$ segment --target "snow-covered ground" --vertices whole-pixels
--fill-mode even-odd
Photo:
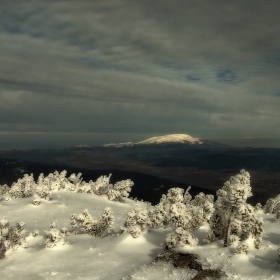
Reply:
[[[187,268],[174,268],[171,264],[160,262],[152,265],[152,261],[162,250],[161,244],[171,229],[154,229],[135,238],[126,232],[120,235],[111,233],[101,239],[87,234],[81,234],[75,235],[71,228],[70,221],[70,215],[74,213],[81,213],[86,207],[93,217],[99,217],[104,207],[110,207],[115,218],[113,229],[117,233],[126,220],[128,212],[136,207],[145,207],[145,203],[125,198],[123,203],[108,200],[106,196],[60,191],[53,192],[51,200],[38,206],[32,205],[32,197],[0,201],[0,219],[7,219],[12,227],[18,221],[24,222],[27,233],[28,248],[20,248],[16,251],[10,250],[6,252],[5,258],[0,259],[0,279],[88,279],[95,280],[108,279],[113,280],[122,279],[154,279],[185,280],[192,279],[198,272]],[[259,250],[250,247],[248,255],[243,254],[235,255],[233,247],[223,248],[222,240],[208,244],[202,243],[209,226],[205,225],[195,232],[195,236],[199,238],[199,245],[194,247],[184,247],[185,251],[198,254],[205,267],[216,269],[219,268],[226,273],[221,279],[240,279],[244,280],[251,279],[257,280],[274,279],[280,279],[280,264],[277,250],[280,242],[280,221],[276,219],[274,214],[265,214],[258,212],[257,217],[263,220],[264,228],[263,241]],[[64,237],[67,244],[52,248],[45,248],[45,230],[49,230],[51,222],[56,222],[57,228],[67,227],[70,232],[69,236]],[[33,237],[31,233],[35,230],[39,230],[39,236]]]

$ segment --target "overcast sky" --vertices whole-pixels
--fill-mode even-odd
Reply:
[[[0,144],[2,149],[10,145],[22,147],[59,143],[76,144],[96,144],[127,141],[138,141],[154,136],[175,133],[183,133],[207,139],[256,137],[261,138],[280,138],[280,106],[280,1],[272,0],[210,0],[39,0],[0,0]]]

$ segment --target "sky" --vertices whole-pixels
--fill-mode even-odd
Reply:
[[[0,149],[84,144],[97,145],[107,143],[128,141],[137,142],[153,136],[177,133],[183,133],[206,139],[242,139],[253,139],[259,143],[268,139],[280,140],[279,120],[280,96],[280,35],[279,1],[243,0],[228,1],[220,0],[177,0],[173,1],[161,0],[97,0],[93,1],[87,0],[0,0]]]

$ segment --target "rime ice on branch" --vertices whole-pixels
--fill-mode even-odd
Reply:
[[[217,239],[224,239],[224,248],[234,243],[243,242],[238,245],[237,252],[246,252],[247,250],[245,241],[251,237],[254,241],[254,247],[258,249],[262,239],[262,222],[254,216],[254,208],[250,205],[246,203],[248,197],[252,196],[250,182],[250,174],[243,169],[236,176],[232,176],[229,180],[225,182],[223,187],[217,191],[218,200],[215,203],[215,210],[210,220],[210,230],[204,240],[209,243]]]

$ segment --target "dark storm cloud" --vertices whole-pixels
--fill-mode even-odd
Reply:
[[[32,1],[0,1],[0,131],[6,135],[10,133],[97,133],[109,135],[130,134],[187,133],[202,137],[227,136],[279,136],[278,125],[280,102],[279,96],[280,84],[279,78],[280,22],[278,15],[280,4],[276,1],[182,1],[147,0],[59,1]]]

